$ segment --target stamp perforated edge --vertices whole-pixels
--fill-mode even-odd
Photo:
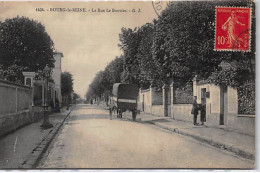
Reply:
[[[215,31],[214,36],[215,34],[214,41],[214,48],[213,50],[218,52],[219,51],[224,51],[239,52],[251,52],[251,38],[252,32],[251,34],[252,30],[251,32],[252,22],[252,7],[247,7],[249,6],[244,7],[230,6],[215,6],[215,26],[214,33]],[[216,35],[216,31],[217,15],[217,11],[216,9],[218,8],[245,8],[250,10],[249,15],[249,48],[248,50],[232,49],[216,49],[215,47],[216,43],[215,45]]]

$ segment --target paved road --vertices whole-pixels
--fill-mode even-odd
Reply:
[[[48,153],[39,166],[39,168],[250,168],[254,167],[253,163],[247,160],[234,156],[229,153],[198,142],[190,138],[162,130],[152,125],[130,121],[126,118],[120,119],[115,118],[112,120],[109,119],[108,111],[99,108],[95,106],[85,105],[77,105],[68,119],[59,135],[56,139]]]

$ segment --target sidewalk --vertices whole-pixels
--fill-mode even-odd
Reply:
[[[170,117],[164,117],[142,113],[137,115],[136,121],[148,123],[153,124],[161,128],[169,130],[173,132],[188,136],[193,138],[197,140],[211,145],[218,148],[227,150],[247,159],[254,160],[255,158],[255,137],[241,133],[237,130],[233,130],[224,126],[217,126],[213,127],[205,125],[194,126],[192,122],[185,121],[179,120],[174,120]],[[128,118],[131,119],[130,113],[128,116]]]
[[[50,121],[54,127],[46,130],[41,129],[40,125],[42,124],[43,118],[33,123],[20,128],[13,132],[7,135],[0,138],[0,169],[5,169],[9,168],[13,169],[28,168],[32,168],[36,163],[41,155],[47,148],[47,147],[63,123],[66,118],[69,114],[72,108],[70,110],[66,110],[66,107],[61,109],[61,113],[54,113],[49,116]]]

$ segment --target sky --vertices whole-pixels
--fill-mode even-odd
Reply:
[[[153,18],[158,18],[151,1],[141,1],[137,2],[132,1],[124,2],[106,2],[101,2],[0,2],[0,20],[3,21],[4,19],[19,16],[24,16],[41,22],[46,28],[46,30],[54,42],[56,50],[63,53],[64,57],[62,59],[62,71],[68,71],[73,75],[74,83],[74,91],[83,98],[87,90],[89,85],[94,78],[97,72],[104,69],[109,62],[113,60],[116,56],[120,56],[122,53],[118,46],[119,42],[119,35],[122,27],[130,28],[139,27],[146,23],[152,22]],[[66,10],[74,8],[85,8],[86,12],[77,12],[59,11],[53,8],[65,8]],[[119,10],[125,10],[128,12],[98,12],[98,9],[106,10],[110,10],[114,9]],[[36,8],[46,10],[44,11],[36,11]],[[157,7],[160,11],[160,5],[157,4]],[[136,12],[132,12],[134,8]]]

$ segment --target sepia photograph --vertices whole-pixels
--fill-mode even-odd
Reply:
[[[257,170],[256,129],[256,6],[255,0],[248,0],[148,1],[0,1],[0,171],[11,170],[117,170],[200,170]]]

